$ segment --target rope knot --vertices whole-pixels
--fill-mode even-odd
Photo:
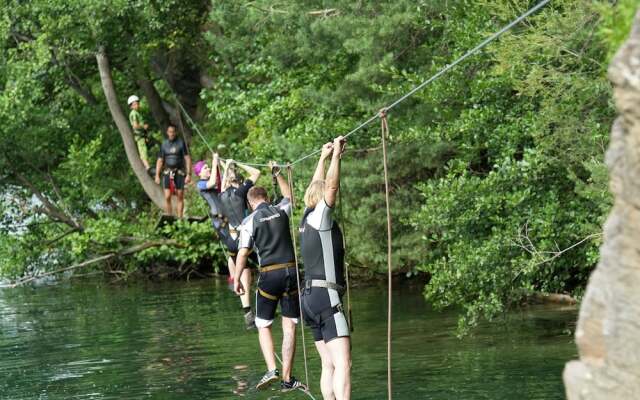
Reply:
[[[384,108],[380,109],[380,112],[379,110],[378,114],[381,119],[386,119],[388,110],[385,106]]]

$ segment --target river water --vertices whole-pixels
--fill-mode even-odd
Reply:
[[[258,393],[253,387],[266,369],[259,351],[256,331],[245,331],[238,299],[227,289],[225,281],[215,279],[189,283],[183,282],[114,286],[99,282],[63,284],[33,288],[0,289],[0,399],[232,399],[241,397],[256,399],[310,399],[303,392],[283,393],[273,389]],[[395,399],[492,399],[564,399],[561,372],[565,362],[577,356],[571,333],[575,327],[576,309],[536,306],[508,316],[508,323],[483,325],[461,341],[455,337],[457,319],[455,311],[437,312],[431,309],[417,289],[403,288],[394,294],[393,343],[393,390]],[[386,296],[384,287],[353,289],[353,399],[386,399]],[[320,363],[307,331],[307,345],[311,393],[317,399],[322,398],[318,387]],[[304,380],[302,349],[299,336],[294,375]],[[280,324],[275,324],[276,343],[280,342]]]

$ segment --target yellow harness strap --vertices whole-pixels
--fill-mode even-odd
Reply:
[[[295,262],[289,262],[291,263],[273,264],[262,267],[261,266],[259,270],[262,274],[264,272],[268,272],[287,268],[294,267],[296,266]]]

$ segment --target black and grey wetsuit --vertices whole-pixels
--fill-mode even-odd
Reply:
[[[225,214],[231,226],[237,229],[242,223],[247,214],[248,209],[247,204],[247,194],[249,190],[255,184],[248,178],[245,182],[237,187],[229,186],[224,192],[220,194],[220,199],[223,205]]]
[[[274,318],[278,302],[280,302],[282,316],[295,319],[299,317],[298,287],[293,244],[290,232],[290,223],[291,207],[289,199],[284,198],[278,205],[274,206],[267,203],[260,204],[253,213],[246,217],[241,226],[239,248],[253,248],[257,254],[260,267],[260,273],[257,286],[256,301],[256,326],[260,328],[269,326]]]
[[[185,168],[185,156],[189,155],[188,149],[184,141],[180,137],[175,137],[174,140],[165,139],[162,144],[157,158],[163,159],[163,189],[169,189],[171,175],[174,175],[174,182],[176,190],[182,190],[184,187],[184,183],[186,175]]]
[[[344,270],[344,251],[342,234],[340,229],[332,217],[332,210],[323,199],[317,205],[314,209],[306,209],[300,226],[301,242],[301,253],[305,269],[305,283],[302,295],[302,305],[305,321],[312,330],[315,341],[321,341],[327,342],[336,338],[349,336],[349,329],[343,309],[341,300],[345,285]]]
[[[209,212],[213,227],[219,235],[220,239],[228,249],[232,257],[235,257],[238,249],[237,246],[237,240],[232,237],[229,231],[229,227],[226,218],[222,212],[223,208],[217,191],[215,187],[210,188],[206,188],[207,180],[198,180],[197,186],[200,194],[202,196],[209,206]]]

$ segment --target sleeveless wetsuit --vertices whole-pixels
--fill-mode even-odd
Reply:
[[[253,213],[244,220],[241,226],[239,248],[253,248],[257,254],[260,267],[260,272],[256,297],[256,324],[259,328],[269,326],[274,318],[278,302],[280,302],[282,316],[295,319],[299,317],[298,289],[293,244],[290,232],[290,223],[291,207],[289,199],[284,198],[278,205],[274,206],[267,203],[260,204]]]
[[[336,338],[349,336],[349,329],[342,305],[341,297],[345,287],[344,268],[344,252],[342,232],[332,217],[333,208],[328,207],[323,198],[314,209],[306,209],[300,225],[301,243],[301,253],[305,271],[305,282],[302,298],[303,315],[306,322],[313,332],[314,340],[327,342]]]
[[[180,137],[175,137],[173,141],[167,139],[162,143],[158,157],[159,158],[163,159],[163,188],[168,190],[170,183],[170,177],[172,173],[174,176],[174,183],[177,190],[182,190],[184,187],[184,183],[186,174],[185,170],[185,156],[189,155],[188,149],[184,141]]]
[[[209,212],[213,228],[215,229],[224,245],[226,246],[233,257],[235,257],[237,250],[237,240],[233,239],[230,234],[228,224],[222,212],[222,205],[215,187],[207,189],[207,180],[202,179],[197,182],[197,186],[200,194],[209,206]]]

